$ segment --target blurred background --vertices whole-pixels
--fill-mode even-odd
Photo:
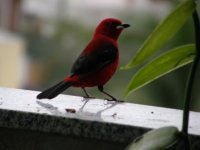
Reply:
[[[75,60],[91,38],[95,26],[104,18],[113,17],[123,20],[123,22],[131,24],[131,28],[125,30],[119,40],[120,53],[120,66],[125,65],[131,59],[147,37],[155,27],[180,1],[160,0],[102,0],[100,1],[94,0],[6,0],[0,0],[0,87],[19,88],[33,90],[43,90],[59,81],[69,74],[72,65]],[[126,100],[135,103],[182,109],[183,105],[184,91],[190,64],[176,71],[167,75],[136,91]],[[105,85],[105,90],[119,99],[124,99],[124,92],[130,80],[139,67],[131,70],[118,70],[112,79]],[[166,46],[158,53],[154,57],[160,53],[174,47],[182,44],[193,43],[194,40],[192,19],[190,19],[174,38],[170,40]],[[198,84],[195,89],[194,99],[192,103],[192,110],[200,111],[200,100]],[[65,91],[66,94],[81,96],[84,95],[81,89],[71,88]],[[98,92],[97,88],[88,88],[88,92],[92,95],[101,98],[105,97]]]

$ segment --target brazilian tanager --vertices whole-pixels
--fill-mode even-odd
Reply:
[[[82,52],[73,65],[71,70],[71,74],[65,78],[60,82],[37,95],[37,99],[45,99],[43,98],[51,99],[55,97],[71,86],[74,87],[81,87],[86,95],[85,98],[90,98],[89,94],[86,92],[85,87],[92,87],[97,86],[100,91],[110,97],[114,102],[118,100],[103,90],[103,87],[107,82],[113,75],[118,67],[119,59],[118,39],[123,29],[129,27],[129,24],[123,24],[120,20],[112,18],[108,18],[103,20],[102,20],[96,28],[93,36],[91,40]]]

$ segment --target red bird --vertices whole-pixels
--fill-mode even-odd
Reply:
[[[112,18],[108,18],[100,22],[96,29],[92,39],[77,59],[72,67],[71,74],[63,80],[57,84],[44,91],[37,96],[38,99],[45,99],[43,98],[51,99],[55,97],[66,89],[72,86],[75,87],[81,87],[86,95],[86,98],[91,98],[86,91],[84,87],[92,87],[97,86],[100,91],[110,97],[114,102],[118,100],[103,90],[103,87],[108,80],[112,77],[116,70],[118,66],[119,60],[119,54],[118,45],[117,41],[122,30],[130,26],[129,24],[123,24],[120,20]]]

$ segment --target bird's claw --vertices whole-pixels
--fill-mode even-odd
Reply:
[[[108,101],[121,102],[125,102],[123,100],[111,99],[106,98],[104,99]]]
[[[95,99],[95,97],[87,96],[83,96],[83,99]]]

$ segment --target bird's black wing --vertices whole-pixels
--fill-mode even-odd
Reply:
[[[97,46],[95,50],[88,54],[82,53],[75,62],[73,66],[71,71],[72,75],[81,75],[88,74],[92,72],[94,72],[100,70],[105,67],[109,64],[113,62],[116,58],[118,54],[118,50],[116,46],[115,46],[111,43],[102,44],[104,45]]]

